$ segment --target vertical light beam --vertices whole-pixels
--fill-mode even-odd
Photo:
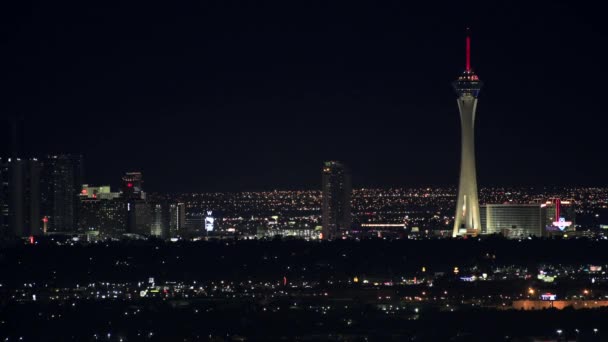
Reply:
[[[470,36],[467,31],[466,42],[466,71],[470,71],[471,70],[470,63]]]

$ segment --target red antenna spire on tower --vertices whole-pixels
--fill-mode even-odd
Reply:
[[[469,28],[467,28],[466,43],[466,71],[470,71],[471,70],[470,63],[470,32]]]

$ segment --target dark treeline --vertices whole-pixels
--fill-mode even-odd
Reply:
[[[400,276],[417,272],[424,266],[430,272],[449,272],[454,266],[463,267],[477,266],[480,271],[502,265],[519,265],[533,268],[541,264],[583,265],[608,263],[608,241],[580,239],[572,240],[507,240],[495,238],[459,240],[348,240],[328,242],[309,242],[298,240],[246,241],[210,241],[167,243],[159,241],[133,241],[101,243],[84,245],[58,245],[40,240],[37,245],[21,245],[3,248],[0,252],[0,282],[7,285],[33,281],[72,286],[74,282],[117,281],[137,281],[151,277],[163,280],[208,280],[219,279],[242,280],[275,280],[284,277],[302,277],[311,276],[315,279],[350,277],[354,275],[379,276]]]
[[[324,315],[308,311],[296,310],[274,312],[261,310],[263,305],[252,303],[240,303],[236,305],[228,305],[221,303],[192,303],[187,306],[176,306],[166,302],[143,302],[136,305],[123,302],[98,303],[82,302],[77,305],[39,304],[9,305],[0,313],[0,317],[9,323],[2,334],[9,336],[26,336],[25,340],[49,341],[62,340],[87,341],[103,340],[120,341],[200,341],[277,341],[281,340],[322,341],[534,341],[531,336],[546,337],[541,340],[559,337],[582,341],[606,341],[606,309],[581,310],[497,311],[484,309],[453,312],[443,312],[436,310],[427,310],[418,315],[407,314],[396,316],[389,316],[372,306],[355,306],[348,310],[336,310]],[[61,319],[46,320],[40,318],[39,312],[55,312],[61,315]],[[137,315],[125,315],[124,311],[131,312],[139,310]]]

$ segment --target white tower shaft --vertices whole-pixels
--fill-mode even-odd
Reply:
[[[454,237],[460,234],[462,228],[467,232],[471,232],[471,228],[473,234],[479,234],[481,230],[476,171],[474,137],[474,126],[477,102],[477,98],[469,94],[462,94],[457,100],[459,108],[461,121],[461,162],[459,187],[458,192],[456,213],[453,234]]]

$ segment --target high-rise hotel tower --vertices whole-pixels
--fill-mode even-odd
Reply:
[[[470,37],[467,33],[466,42],[466,69],[453,84],[458,96],[457,101],[460,113],[461,123],[461,163],[460,176],[453,236],[466,234],[475,235],[481,233],[480,214],[477,185],[475,157],[474,134],[474,128],[477,100],[482,84],[478,77],[472,70],[470,64]]]
[[[341,233],[351,228],[352,219],[351,216],[351,201],[352,191],[350,170],[343,163],[335,161],[329,161],[324,163],[322,171],[322,239],[334,239],[339,238]]]

